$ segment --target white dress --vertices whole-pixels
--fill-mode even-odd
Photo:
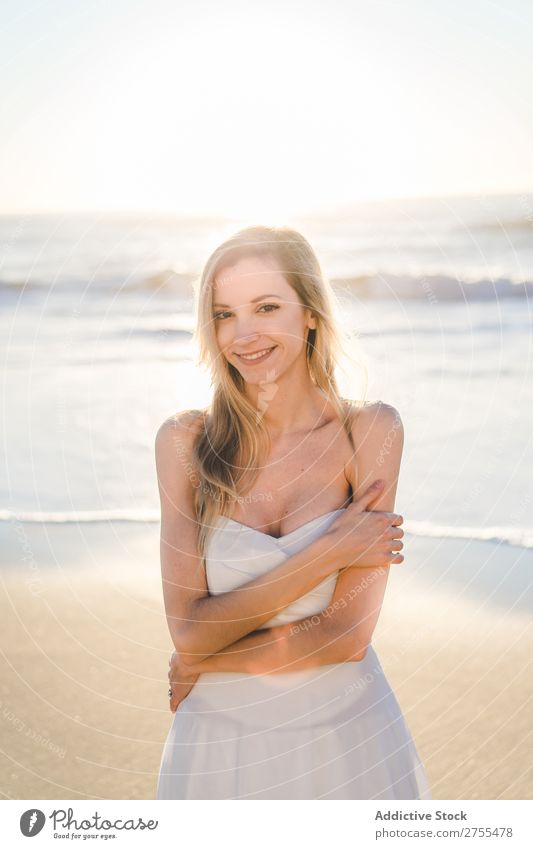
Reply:
[[[174,715],[162,754],[156,799],[431,799],[427,778],[398,704],[371,645],[362,661],[331,664],[300,671],[258,675],[232,672],[202,674]],[[273,568],[320,536],[344,507],[314,519],[279,539],[219,515],[206,552],[207,582],[211,595],[230,591]],[[262,626],[269,627],[317,615],[331,603],[338,572],[333,574]]]

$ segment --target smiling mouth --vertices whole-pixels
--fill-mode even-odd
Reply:
[[[276,345],[269,348],[262,349],[256,352],[252,352],[249,354],[237,354],[240,360],[247,363],[258,363],[264,361],[275,349],[278,346]]]

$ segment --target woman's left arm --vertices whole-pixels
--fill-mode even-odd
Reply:
[[[329,613],[333,608],[333,602],[329,609],[314,616],[278,626],[260,629],[242,638],[233,644],[197,663],[181,666],[178,656],[174,653],[176,669],[181,668],[185,675],[192,672],[198,674],[205,672],[243,672],[251,674],[259,674],[291,672],[323,665],[362,659],[364,653],[359,657],[350,657],[353,653],[351,642],[342,632],[348,630],[341,627],[341,619],[337,611]]]
[[[364,568],[350,567],[340,570],[330,605],[319,614],[283,625],[257,630],[196,664],[183,665],[175,652],[171,667],[176,681],[181,676],[206,672],[242,672],[254,674],[295,671],[323,665],[348,661],[359,661],[364,658],[378,620],[386,587],[390,567],[377,566]],[[377,402],[361,409],[353,428],[354,444],[360,447],[354,461],[346,471],[355,498],[375,480],[381,478],[385,483],[381,493],[373,503],[373,509],[393,512],[404,440],[403,424],[398,412],[392,407],[381,402]],[[394,548],[402,547],[402,543],[394,542]]]
[[[392,406],[379,401],[361,409],[352,429],[354,443],[358,448],[353,463],[345,471],[352,487],[353,497],[357,498],[374,480],[383,479],[384,485],[379,496],[372,503],[372,510],[391,512],[395,511],[395,502],[404,443],[404,428],[399,412]],[[349,567],[340,571],[331,605],[337,608],[339,615],[334,627],[339,639],[345,643],[349,660],[360,660],[366,653],[379,618],[387,583],[390,565],[364,568]],[[402,542],[394,541],[394,548],[403,548]]]

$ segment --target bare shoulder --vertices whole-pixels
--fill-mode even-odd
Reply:
[[[167,480],[169,486],[177,484],[177,478],[191,477],[190,463],[195,441],[204,428],[207,411],[203,410],[187,410],[175,414],[167,419],[160,425],[155,438],[155,455],[157,471],[159,480]]]
[[[404,433],[403,424],[399,411],[391,405],[380,400],[359,406],[354,405],[351,429],[356,454],[345,468],[345,474],[355,492],[361,486],[366,486],[378,478],[384,478],[393,481],[398,477],[404,442]]]
[[[394,434],[398,437],[403,437],[403,423],[399,411],[393,406],[379,399],[358,408],[357,413],[353,418],[352,431],[356,444],[360,444],[362,439],[367,439]]]
[[[159,427],[155,438],[156,454],[171,452],[175,453],[180,446],[185,450],[190,450],[195,440],[203,430],[207,414],[206,410],[189,409],[175,414],[164,421]]]
[[[360,444],[362,439],[367,439],[376,434],[381,435],[383,431],[387,432],[391,429],[403,437],[403,423],[399,411],[393,406],[382,401],[373,401],[363,404],[344,398],[344,404],[350,415],[350,427],[356,444]]]
[[[191,463],[194,440],[201,432],[205,418],[205,411],[197,410],[187,410],[171,416],[160,425],[155,438],[155,455],[157,475],[162,511],[162,523],[166,525],[178,522],[181,526],[183,518],[194,519],[194,490],[198,485],[199,480]]]

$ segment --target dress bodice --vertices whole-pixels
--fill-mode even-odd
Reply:
[[[315,518],[289,533],[277,538],[223,516],[218,516],[209,538],[206,554],[206,572],[209,592],[214,595],[234,590],[240,586],[272,570],[286,559],[312,543],[317,538],[323,534],[345,508],[340,508]],[[296,600],[266,623],[263,627],[273,627],[320,613],[332,602],[338,571],[328,576],[312,590]]]

